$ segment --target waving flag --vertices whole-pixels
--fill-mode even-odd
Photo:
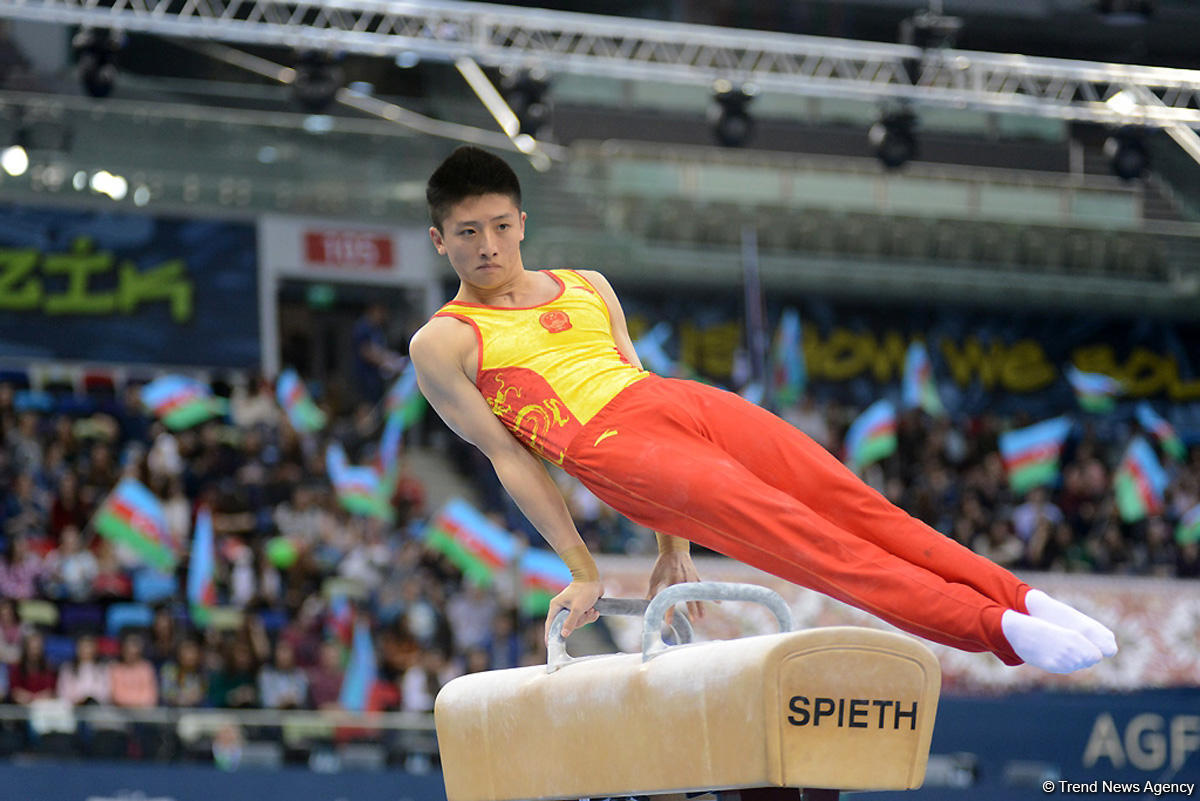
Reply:
[[[206,625],[212,608],[216,605],[216,592],[214,580],[215,568],[215,553],[213,528],[211,514],[207,507],[201,507],[197,514],[187,575],[187,595],[192,621],[199,625]]]
[[[854,470],[858,470],[872,463],[885,458],[895,452],[897,445],[895,407],[890,401],[880,400],[868,407],[851,425],[847,433],[844,448],[844,460]]]
[[[1034,487],[1055,484],[1059,475],[1059,460],[1063,444],[1072,428],[1072,423],[1067,417],[1058,417],[1023,428],[1002,433],[998,439],[999,449],[1013,491],[1022,494]]]
[[[1136,415],[1140,425],[1155,436],[1165,452],[1178,462],[1184,461],[1186,457],[1186,448],[1172,426],[1162,417],[1155,412],[1148,402],[1142,401],[1136,408]]]
[[[1175,533],[1176,540],[1180,545],[1184,545],[1200,541],[1200,504],[1197,504],[1182,516]]]
[[[390,503],[390,493],[384,485],[378,472],[370,466],[355,466],[348,464],[345,453],[340,444],[331,443],[326,450],[326,468],[338,498],[343,507],[354,514],[391,522],[395,515]]]
[[[1135,522],[1163,511],[1163,494],[1168,483],[1168,476],[1158,461],[1153,450],[1145,439],[1139,436],[1134,438],[1121,461],[1114,478],[1117,506],[1122,520],[1128,523]]]
[[[350,646],[354,629],[354,609],[347,597],[339,592],[331,596],[326,612],[324,623],[325,637],[334,639],[344,646]]]
[[[420,420],[426,405],[425,400],[418,386],[415,366],[410,361],[400,375],[389,389],[385,398],[385,410],[388,421],[398,418],[401,432],[410,427]]]
[[[495,571],[509,564],[515,556],[515,548],[512,536],[507,531],[493,523],[467,502],[457,498],[449,501],[429,522],[423,534],[426,545],[446,555],[469,579],[480,585],[489,585]]]
[[[1115,405],[1115,397],[1122,392],[1122,384],[1117,380],[1105,374],[1083,372],[1072,366],[1068,366],[1064,372],[1076,395],[1080,407],[1086,411],[1100,413],[1111,411]]]
[[[276,392],[278,403],[284,411],[290,423],[297,431],[314,432],[323,429],[326,423],[326,416],[316,405],[310,395],[306,386],[294,369],[287,368],[279,376],[276,383]]]
[[[776,331],[771,354],[771,384],[774,404],[779,407],[795,404],[803,394],[806,386],[807,374],[803,346],[803,334],[799,313],[794,309],[787,309],[783,313]]]
[[[550,600],[567,587],[572,579],[570,571],[556,553],[547,549],[529,548],[521,555],[520,564],[521,588],[521,603],[523,611],[529,616],[543,616],[548,613]]]
[[[135,479],[127,477],[121,480],[98,509],[93,520],[93,526],[102,535],[129,548],[149,564],[164,572],[173,571],[183,547],[169,532],[162,504],[156,496]]]
[[[225,413],[226,405],[224,400],[214,397],[209,386],[195,379],[179,375],[168,375],[157,378],[143,386],[139,392],[143,405],[172,430],[185,429]]]
[[[404,425],[401,417],[397,415],[388,419],[381,437],[379,449],[380,474],[382,479],[383,489],[389,496],[394,492],[399,472],[399,456]]]
[[[369,628],[366,624],[360,621],[354,625],[353,643],[339,695],[339,705],[346,710],[360,713],[365,711],[370,691],[375,682],[377,674],[377,661]]]
[[[938,392],[932,369],[932,365],[925,344],[920,342],[914,342],[909,346],[906,356],[903,380],[903,399],[905,408],[920,408],[932,416],[940,416],[945,414],[945,409]]]
[[[677,375],[679,371],[677,365],[667,354],[663,347],[664,343],[671,337],[671,326],[665,322],[660,322],[633,343],[639,359],[646,369],[659,375],[669,377]]]

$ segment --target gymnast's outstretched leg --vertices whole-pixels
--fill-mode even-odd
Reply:
[[[860,506],[871,527],[907,528],[867,538],[820,514],[826,499],[819,491],[804,489],[813,502],[804,502],[762,478],[742,461],[745,452],[757,453],[745,440],[768,440],[774,432],[748,424],[741,408],[714,408],[709,389],[693,383],[647,379],[611,412],[593,421],[598,431],[615,430],[628,436],[588,437],[587,427],[568,452],[566,467],[610,505],[642,524],[692,541],[869,611],[907,631],[966,650],[990,650],[1009,665],[1027,661],[1049,671],[1064,672],[1088,666],[1101,658],[1100,650],[1079,633],[1023,613],[1022,603],[1028,588],[1009,573],[965,549],[965,565],[947,565],[950,579],[930,567],[963,555],[943,545],[953,541],[925,528],[899,510],[885,516],[871,503]],[[714,431],[724,419],[741,440],[736,457],[718,441],[735,435]],[[790,474],[805,466],[776,461],[771,469]],[[986,566],[982,581],[970,568]],[[929,552],[916,560],[908,558],[914,550]],[[864,492],[878,496],[858,481]]]

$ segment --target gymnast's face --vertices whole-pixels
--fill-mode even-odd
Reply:
[[[483,288],[501,287],[524,270],[519,246],[524,237],[526,216],[506,194],[487,194],[467,198],[452,207],[443,220],[441,229],[430,227],[430,236],[438,253],[447,256],[458,277],[466,283]]]

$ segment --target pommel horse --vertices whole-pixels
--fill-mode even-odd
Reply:
[[[603,598],[595,605],[599,613],[643,615],[642,653],[571,658],[560,635],[565,609],[552,622],[547,664],[466,675],[446,683],[435,701],[435,720],[448,801],[531,801],[661,795],[682,799],[685,793],[714,792],[721,801],[837,801],[841,790],[894,790],[919,788],[924,778],[940,689],[940,666],[929,649],[907,635],[845,625],[793,632],[790,611],[780,596],[766,588],[747,584],[700,582],[668,586],[651,601]],[[775,614],[781,633],[721,641],[690,643],[692,631],[681,606],[674,616],[675,645],[665,645],[662,635],[666,610],[690,600],[739,600],[763,603]]]

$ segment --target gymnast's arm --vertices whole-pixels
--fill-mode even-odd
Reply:
[[[575,581],[551,602],[550,619],[561,607],[571,610],[562,632],[565,636],[579,626],[594,621],[598,615],[592,607],[603,591],[594,564],[569,514],[565,501],[539,458],[526,449],[498,420],[470,378],[468,370],[473,370],[475,338],[468,325],[450,318],[433,318],[412,337],[409,354],[417,373],[418,384],[426,399],[450,428],[462,438],[476,446],[490,461],[501,483],[528,519],[572,570]]]
[[[690,557],[690,543],[686,539],[655,532],[660,554],[652,571],[647,595],[650,599],[661,589],[672,584],[700,580]],[[627,329],[626,319],[616,294],[607,280],[601,273],[593,270],[579,270],[578,273],[588,280],[601,296],[608,308],[611,328],[615,345],[625,359],[638,368],[642,366]],[[704,617],[703,606],[698,602],[692,602],[687,606],[691,615],[696,618]]]

